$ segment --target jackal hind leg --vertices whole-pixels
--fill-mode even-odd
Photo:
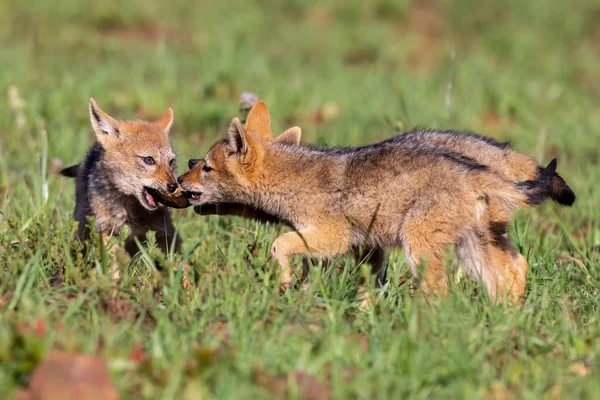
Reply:
[[[401,229],[401,240],[414,277],[424,295],[428,297],[435,296],[442,297],[447,294],[447,273],[443,261],[444,251],[446,246],[455,242],[454,233],[459,229],[452,224],[434,219],[427,220],[426,216],[433,215],[433,209],[426,214],[420,213],[417,218],[407,215]]]
[[[457,256],[467,269],[470,276],[485,286],[491,301],[497,303],[501,302],[506,298],[509,304],[522,304],[522,297],[525,291],[526,277],[528,266],[526,260],[516,249],[505,234],[490,231],[480,228],[467,232],[461,240],[457,248]]]
[[[488,248],[488,257],[491,268],[495,269],[500,277],[497,291],[499,295],[504,296],[496,298],[496,302],[502,301],[505,295],[508,304],[515,305],[522,305],[524,301],[524,297],[526,286],[526,277],[528,269],[528,264],[524,256],[519,253],[506,235],[494,236]]]
[[[349,236],[342,234],[348,230],[348,226],[336,226],[330,225],[326,227],[295,232],[288,232],[278,237],[273,244],[271,250],[272,256],[279,264],[281,273],[280,286],[280,291],[285,291],[293,281],[293,270],[290,266],[289,260],[293,256],[299,255],[304,256],[332,257],[347,252],[349,248]]]

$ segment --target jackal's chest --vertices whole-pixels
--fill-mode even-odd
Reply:
[[[95,223],[97,231],[119,233],[122,226],[128,223],[129,218],[126,206],[121,199],[115,198],[108,196],[94,196],[91,200],[91,205],[96,221]]]

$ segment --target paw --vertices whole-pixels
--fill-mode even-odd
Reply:
[[[292,281],[291,277],[286,277],[281,280],[279,287],[279,293],[282,294],[286,293],[290,288],[292,285]]]

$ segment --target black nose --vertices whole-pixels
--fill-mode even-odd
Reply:
[[[183,183],[183,181],[182,177],[178,177],[177,180],[178,183],[181,184]]]
[[[167,186],[168,191],[172,193],[176,191],[177,187],[177,184],[175,183],[168,183]]]
[[[188,161],[188,165],[189,169],[192,169],[194,165],[195,165],[200,161],[197,159],[191,159]]]

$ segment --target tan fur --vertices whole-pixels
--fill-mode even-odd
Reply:
[[[264,101],[260,100],[253,106],[248,115],[247,120],[245,126],[246,131],[254,132],[258,134],[267,140],[272,140],[272,133],[270,125],[270,115],[267,107]]]
[[[177,251],[181,240],[173,241],[175,232],[169,212],[163,205],[183,207],[188,204],[185,194],[177,183],[174,168],[175,155],[168,140],[169,132],[173,123],[173,111],[169,108],[158,120],[151,122],[138,120],[122,121],[115,119],[103,111],[97,104],[94,99],[90,99],[89,109],[91,124],[96,134],[97,142],[90,150],[83,163],[70,169],[77,168],[77,180],[75,217],[79,224],[77,235],[78,240],[87,240],[89,233],[87,223],[87,217],[95,217],[95,230],[101,234],[110,254],[114,252],[114,246],[108,243],[109,237],[118,235],[123,225],[129,225],[131,232],[125,243],[125,248],[130,255],[136,254],[138,250],[135,240],[145,242],[147,231],[155,231],[158,246],[165,252],[173,245]],[[111,274],[113,278],[120,276],[113,261],[111,268]]]
[[[507,145],[502,144],[502,147],[491,145],[487,142],[482,140],[476,140],[469,134],[455,135],[436,132],[426,132],[417,132],[418,138],[425,145],[437,148],[443,148],[465,156],[487,166],[493,171],[513,182],[524,180],[535,180],[539,175],[539,165],[533,158],[517,152]]]
[[[179,179],[184,189],[198,193],[195,204],[236,203],[253,207],[290,222],[296,231],[279,236],[272,247],[272,256],[279,261],[283,274],[282,285],[289,284],[289,258],[296,255],[336,256],[364,243],[372,247],[403,246],[415,275],[421,278],[425,291],[443,294],[446,290],[445,268],[442,263],[444,246],[459,245],[469,240],[473,232],[489,232],[490,203],[495,204],[494,216],[503,215],[505,224],[516,208],[529,208],[528,195],[518,186],[486,168],[448,157],[444,157],[417,144],[408,146],[391,142],[363,148],[343,150],[312,149],[274,142],[255,132],[245,130],[237,118],[229,126],[227,138],[216,143],[209,151],[206,157]],[[505,258],[507,248],[489,248],[474,244],[462,247],[493,265],[489,257]],[[493,284],[498,275],[488,279],[490,293],[500,287],[514,297],[521,293],[520,277],[508,276],[510,282]]]
[[[462,244],[458,246],[458,255],[474,279],[483,281],[492,300],[500,301],[503,293],[511,293],[510,302],[520,301],[525,291],[526,277],[528,266],[526,259],[516,251],[506,236],[508,229],[506,221],[510,220],[512,211],[493,198],[480,200],[477,208],[479,217],[485,226],[489,228],[485,233],[489,236],[482,240],[489,244],[481,243],[482,239],[475,238],[475,234],[469,234]],[[493,171],[509,181],[536,180],[539,176],[539,164],[532,158],[517,152],[508,146],[495,146],[481,140],[475,140],[471,135],[448,135],[426,132],[418,134],[418,139],[426,146],[446,149],[470,158],[488,167]],[[511,286],[504,288],[506,282]]]
[[[254,131],[266,140],[271,140],[278,143],[283,143],[299,147],[301,139],[301,129],[297,126],[288,129],[275,138],[272,138],[272,131],[270,125],[270,116],[266,104],[262,101],[258,101],[250,111],[244,129],[247,131]],[[201,215],[221,215],[236,216],[258,220],[265,223],[279,223],[283,222],[279,218],[247,205],[236,203],[222,203],[218,204],[205,204],[195,208],[196,212]],[[358,263],[366,263],[371,264],[373,274],[377,277],[376,282],[376,286],[381,286],[385,280],[385,270],[384,266],[385,256],[383,249],[376,247],[368,247],[362,250],[357,247],[352,249],[352,254]],[[363,300],[360,305],[364,306],[369,303],[368,292],[362,292]],[[308,270],[307,260],[304,260],[302,279],[306,277]],[[284,280],[291,281],[292,275],[291,269]],[[199,160],[191,159],[190,163],[197,163],[203,160]]]

